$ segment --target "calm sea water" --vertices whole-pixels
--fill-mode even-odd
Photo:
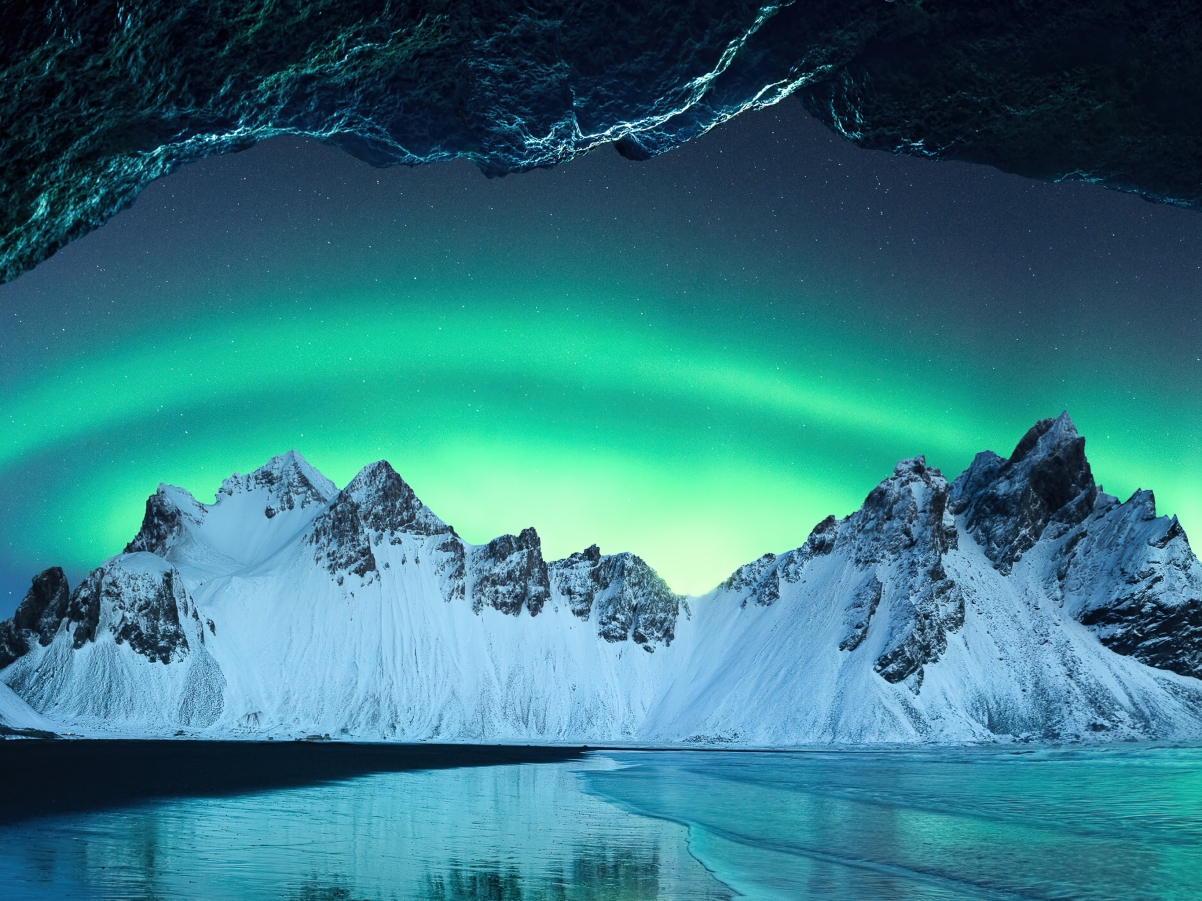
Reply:
[[[0,897],[17,898],[224,899],[438,899],[826,899],[901,901],[908,899],[1202,899],[1202,749],[1126,747],[1119,749],[1008,751],[995,750],[767,753],[687,752],[595,752],[576,760],[364,775],[328,783],[244,793],[231,797],[189,797],[24,819],[0,825]]]

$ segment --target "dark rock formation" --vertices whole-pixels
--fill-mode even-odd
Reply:
[[[956,480],[952,492],[953,512],[965,515],[967,529],[1002,573],[1009,573],[1014,563],[1037,542],[1050,525],[1058,527],[1058,534],[1084,520],[1092,510],[1098,492],[1084,452],[1085,440],[1077,432],[1066,411],[1059,418],[1042,420],[1029,430],[1005,462],[989,451],[978,455],[969,469]]]
[[[1202,570],[1176,518],[1156,517],[1155,500],[1151,491],[1138,491],[1124,504],[1102,494],[1093,514],[1058,542],[1056,575],[1061,602],[1111,650],[1132,656],[1146,664],[1202,679]]]
[[[826,556],[833,551],[838,535],[838,523],[833,515],[829,515],[817,525],[813,529],[802,547],[782,555],[778,558],[776,563],[781,578],[793,584],[801,578],[800,574],[805,564],[816,557]]]
[[[473,609],[478,611],[484,606],[489,606],[507,614],[518,615],[525,606],[532,617],[537,615],[550,596],[550,585],[547,566],[542,557],[540,540],[534,528],[526,528],[518,536],[506,535],[495,539],[485,546],[472,549],[471,566],[473,575],[472,594]]]
[[[588,620],[597,591],[601,588],[599,571],[602,555],[597,545],[592,545],[584,551],[574,553],[567,558],[549,563],[549,578],[556,591],[568,602],[571,612],[580,619]]]
[[[1202,79],[1202,6],[1192,0],[1124,0],[1102,3],[1043,0],[1028,2],[902,0],[851,15],[878,20],[846,64],[798,91],[809,112],[862,147],[991,165],[1003,170],[1045,180],[1081,179],[1140,194],[1149,199],[1197,206],[1202,199]],[[793,4],[794,15],[808,16],[806,4]]]
[[[651,652],[657,644],[670,645],[675,635],[675,624],[684,598],[673,593],[653,569],[634,554],[602,555],[594,545],[584,552],[551,564],[551,578],[559,594],[568,600],[574,614],[586,620],[594,613],[599,635],[607,641],[616,642],[632,639],[646,650]]]
[[[133,589],[107,593],[107,597],[112,603],[113,622],[111,627],[117,643],[128,642],[133,650],[150,660],[167,664],[186,655],[189,647],[180,619],[191,614],[198,620],[199,615],[189,603],[182,581],[175,569],[170,569],[158,579],[137,579]]]
[[[675,633],[675,625],[683,598],[673,593],[655,571],[640,558],[632,554],[602,555],[595,544],[585,551],[550,564],[550,577],[557,593],[567,601],[575,615],[587,621],[595,611],[598,632],[606,641],[617,642],[631,639],[651,652],[657,644],[670,645]]]
[[[308,465],[294,450],[272,459],[248,475],[234,475],[224,480],[218,492],[217,502],[221,502],[222,496],[231,497],[239,493],[265,489],[272,496],[272,501],[264,511],[268,519],[283,511],[306,507],[310,504],[324,505],[330,501],[334,493],[333,486]]]
[[[902,605],[905,616],[903,628],[899,630],[900,636],[877,660],[874,666],[875,671],[888,681],[895,683],[915,676],[913,687],[916,693],[922,682],[924,665],[939,659],[947,647],[947,635],[963,627],[965,614],[963,593],[955,581],[948,577],[938,562],[928,570],[912,570],[906,574],[915,589]]]
[[[369,573],[377,571],[377,566],[365,525],[361,517],[358,505],[345,489],[338,494],[327,510],[315,519],[311,530],[305,539],[314,549],[314,560],[327,568],[331,574],[338,576],[341,584],[342,574],[352,573],[363,578]]]
[[[958,545],[956,524],[949,507],[949,485],[938,469],[928,467],[923,456],[898,462],[893,475],[871,491],[860,510],[840,522],[829,516],[814,528],[803,547],[778,556],[768,555],[737,570],[721,587],[727,591],[746,592],[743,603],[772,604],[780,598],[781,583],[798,583],[816,559],[838,552],[853,565],[852,575],[833,573],[830,591],[844,578],[853,578],[844,612],[847,630],[838,647],[852,653],[865,641],[884,596],[891,599],[883,653],[874,661],[874,670],[889,682],[906,681],[916,693],[921,686],[924,666],[938,659],[947,648],[947,634],[958,630],[965,620],[963,592],[942,567],[943,556]]]
[[[94,570],[75,589],[66,608],[64,619],[76,650],[97,639],[103,624],[118,644],[127,643],[135,651],[150,660],[166,664],[183,659],[188,653],[190,647],[182,624],[189,617],[202,638],[199,612],[191,601],[177,571],[172,567],[160,572],[143,572],[114,562]]]
[[[7,192],[0,214],[0,281],[8,281],[124,208],[149,181],[201,156],[240,150],[278,133],[313,135],[376,165],[413,164],[463,157],[493,175],[556,164],[607,142],[629,159],[643,160],[697,136],[730,116],[796,93],[814,115],[860,146],[986,164],[1043,179],[1082,178],[1172,203],[1202,202],[1202,13],[1196,1],[1114,3],[833,0],[764,4],[707,0],[635,3],[397,2],[383,5],[355,0],[313,0],[299,4],[142,0],[50,3],[8,5],[0,42],[0,180]]]
[[[66,619],[72,638],[72,645],[77,650],[96,638],[103,597],[105,571],[102,567],[90,573],[76,588],[70,598]]]
[[[163,557],[174,542],[183,535],[183,515],[176,504],[169,497],[161,485],[154,495],[148,496],[143,520],[139,531],[132,541],[127,544],[124,553],[147,552]]]
[[[402,533],[424,536],[453,534],[453,530],[432,513],[416,496],[410,487],[386,461],[380,461],[364,468],[346,488],[346,493],[356,502],[363,525],[382,540],[386,537],[394,544],[398,544]]]
[[[61,567],[51,567],[33,578],[31,587],[18,606],[12,619],[0,623],[0,669],[4,668],[29,651],[33,640],[44,647],[50,643],[67,611],[70,598],[68,583]]]
[[[874,575],[856,589],[853,594],[851,603],[847,609],[849,624],[849,633],[839,645],[840,650],[853,651],[860,645],[866,636],[870,622],[878,607],[884,586]]]
[[[949,486],[939,470],[927,466],[923,456],[899,462],[893,475],[869,493],[862,508],[846,520],[836,547],[847,546],[857,567],[879,569],[893,599],[890,612],[890,634],[884,650],[874,664],[875,671],[888,681],[896,683],[914,677],[912,688],[920,688],[925,665],[939,659],[946,648],[946,635],[964,624],[963,595],[941,566],[943,555],[958,545],[956,525],[948,507]],[[854,594],[850,639],[843,639],[849,651],[859,646],[868,629],[880,599],[871,600],[876,592],[870,582]]]

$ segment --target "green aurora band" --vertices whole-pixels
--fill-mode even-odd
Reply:
[[[0,516],[7,570],[31,573],[57,563],[77,574],[120,551],[137,530],[145,499],[164,480],[210,502],[222,478],[294,448],[341,486],[374,459],[388,459],[431,508],[473,543],[535,525],[549,560],[591,545],[641,554],[677,591],[703,593],[750,559],[798,546],[822,517],[851,513],[900,458],[922,454],[952,478],[983,448],[1006,454],[1033,421],[1069,409],[1084,436],[1097,479],[1120,498],[1141,487],[1155,489],[1161,511],[1177,514],[1188,531],[1202,536],[1202,448],[1197,437],[1199,369],[1182,326],[1151,317],[1134,332],[1129,318],[1100,310],[1092,320],[1072,304],[1049,309],[1041,331],[1014,317],[987,317],[938,279],[910,300],[858,275],[856,254],[836,248],[795,256],[785,277],[725,277],[717,270],[751,254],[717,227],[678,246],[632,254],[629,243],[579,227],[557,245],[543,224],[465,241],[467,264],[437,269],[442,250],[411,236],[453,227],[414,214],[397,247],[414,248],[404,265],[315,264],[298,280],[182,275],[179,284],[148,286],[130,314],[82,326],[8,365],[0,382]],[[454,225],[564,176],[545,172],[492,183],[463,168],[454,174],[485,198]],[[35,285],[95,246],[105,266],[114,266],[120,218],[12,285]],[[283,273],[306,266],[304,241],[270,264]],[[574,163],[603,172],[655,173],[617,159]],[[757,271],[782,270],[781,253],[765,251]],[[422,173],[387,173],[417,192]],[[348,219],[378,244],[380,224]],[[148,205],[187,170],[147,191]],[[380,174],[347,160],[365,183]],[[963,296],[985,296],[965,274]],[[1171,350],[1163,359],[1141,349],[1156,343]],[[670,234],[652,218],[643,220],[653,236]],[[564,207],[593,203],[576,193]],[[630,205],[638,186],[614,203]]]
[[[726,330],[720,342],[650,303],[635,309],[559,293],[505,303],[464,295],[460,304],[426,304],[418,297],[354,298],[305,315],[226,317],[130,350],[99,352],[5,395],[0,465],[8,484],[51,486],[32,527],[11,543],[19,558],[45,557],[83,568],[120,549],[136,530],[145,497],[160,479],[184,486],[209,501],[224,474],[252,469],[274,454],[294,447],[341,486],[372,459],[389,459],[432,508],[474,542],[535,524],[551,558],[597,543],[607,550],[631,549],[646,557],[678,591],[702,592],[760,553],[796,547],[823,515],[849,513],[898,457],[921,453],[954,476],[985,446],[1005,453],[1035,416],[1073,408],[1099,477],[1122,495],[1142,485],[1157,486],[1162,505],[1179,513],[1187,527],[1202,522],[1202,491],[1176,476],[1183,462],[1156,451],[1147,437],[1114,426],[1114,416],[1092,416],[1100,390],[1087,379],[1045,391],[988,392],[989,371],[956,385],[934,385],[860,336],[775,320]],[[55,482],[63,458],[80,461],[69,480]],[[832,358],[860,360],[855,368],[829,365]]]

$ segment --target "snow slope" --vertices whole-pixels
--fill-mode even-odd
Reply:
[[[952,485],[920,458],[902,462],[851,517],[823,521],[798,550],[753,561],[705,597],[679,598],[638,557],[587,551],[547,563],[534,530],[471,546],[422,504],[386,462],[369,465],[342,492],[291,452],[248,476],[228,478],[211,506],[168,486],[151,496],[139,536],[68,595],[59,570],[41,574],[14,620],[0,626],[0,678],[38,713],[74,731],[116,735],[275,736],[326,735],[364,739],[485,741],[692,742],[757,745],[1202,737],[1202,571],[1175,519],[1156,516],[1150,491],[1121,504],[1094,486],[1080,437],[1066,415],[1036,424],[1007,460],[986,452]]]
[[[4,684],[0,682],[0,734],[20,733],[31,731],[51,732],[56,728],[55,724],[39,714]]]

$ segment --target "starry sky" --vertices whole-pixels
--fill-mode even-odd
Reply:
[[[1083,434],[1097,480],[1123,499],[1138,487],[1155,489],[1160,509],[1202,534],[1202,215],[1079,184],[1048,185],[977,167],[894,157],[845,144],[791,102],[740,117],[687,146],[644,163],[628,162],[607,148],[559,168],[489,180],[467,163],[378,170],[310,139],[276,138],[243,153],[197,162],[151,185],[130,209],[0,291],[0,615],[9,616],[36,571],[58,563],[74,583],[135,535],[147,495],[168,481],[210,503],[223,477],[293,448],[342,486],[367,462],[387,458],[436,513],[473,543],[535,525],[549,560],[598,542],[604,552],[638,552],[680,592],[704,592],[760,553],[796,548],[823,516],[850,514],[899,459],[923,453],[952,478],[986,447],[1005,455],[1034,421],[1068,409]]]

